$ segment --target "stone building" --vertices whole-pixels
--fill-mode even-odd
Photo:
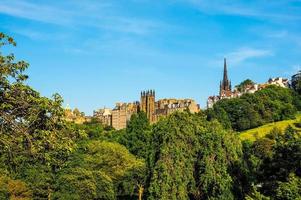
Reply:
[[[67,104],[67,106],[64,110],[64,117],[66,121],[71,122],[78,124],[82,124],[86,122],[90,122],[91,120],[92,119],[88,116],[85,116],[85,113],[79,111],[79,109],[75,108],[73,111]]]
[[[112,127],[113,127],[117,130],[123,129],[126,128],[127,123],[130,119],[132,115],[133,114],[138,112],[139,110],[139,103],[137,102],[133,103],[116,103],[116,104],[115,108],[112,111]]]
[[[187,109],[191,112],[194,113],[199,112],[200,109],[199,106],[194,100],[190,99],[176,99],[172,98],[168,99],[163,99],[156,101],[155,98],[155,93],[154,89],[149,91],[143,91],[141,92],[141,96],[140,107],[141,111],[145,112],[150,122],[150,123],[154,123],[158,121],[160,117],[165,117],[169,115],[174,112],[179,111],[181,112]]]
[[[106,108],[102,108],[104,109],[100,109],[93,112],[93,117],[98,119],[103,125],[108,126],[112,126],[112,109]]]
[[[156,102],[156,116],[157,120],[160,116],[166,116],[173,113],[174,112],[178,111],[182,112],[186,110],[188,110],[192,113],[196,113],[200,111],[200,108],[198,104],[192,99],[162,99]]]
[[[128,103],[116,103],[115,109],[100,109],[94,112],[94,117],[98,118],[102,123],[106,125],[111,126],[117,130],[126,128],[128,122],[133,114],[137,113],[140,111],[144,111],[151,124],[157,122],[159,118],[167,116],[172,113],[176,111],[183,111],[187,109],[192,113],[199,112],[200,108],[198,104],[194,100],[190,99],[163,99],[156,101],[155,96],[155,90],[149,90],[147,91],[141,91],[140,102]]]
[[[289,80],[281,77],[277,77],[275,78],[271,78],[268,80],[268,84],[272,85],[276,85],[280,87],[285,87],[283,88],[289,87]]]
[[[207,108],[212,108],[214,104],[220,100],[220,97],[215,95],[213,96],[209,96],[207,100]]]
[[[152,123],[156,121],[155,110],[155,91],[151,90],[149,91],[142,91],[141,94],[140,107],[141,111],[145,112],[147,116],[148,120],[149,118],[150,123]]]

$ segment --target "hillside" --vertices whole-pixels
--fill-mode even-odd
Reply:
[[[267,134],[275,127],[279,128],[282,130],[283,130],[289,125],[290,125],[299,130],[301,130],[301,128],[296,127],[295,124],[301,120],[301,113],[300,113],[296,115],[296,119],[291,120],[287,120],[276,122],[270,123],[256,128],[241,132],[240,136],[241,140],[248,140],[253,141],[257,139],[255,138],[260,138],[265,136]]]

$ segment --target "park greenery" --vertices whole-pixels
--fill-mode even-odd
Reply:
[[[28,77],[25,72],[29,64],[23,61],[16,61],[13,54],[4,55],[3,47],[16,44],[12,38],[0,33],[0,199],[28,200],[32,199],[65,200],[113,200],[117,199],[180,200],[184,199],[199,200],[213,199],[280,200],[301,199],[301,150],[300,119],[294,119],[301,107],[299,89],[290,89],[271,86],[252,94],[246,94],[239,98],[221,100],[211,109],[194,114],[188,111],[176,112],[154,124],[150,124],[144,112],[133,114],[125,130],[116,130],[102,125],[97,119],[81,124],[65,121],[62,97],[55,93],[52,98],[45,98],[25,83]],[[240,131],[283,120],[290,121],[287,127],[264,129],[264,134],[251,140],[241,138]]]

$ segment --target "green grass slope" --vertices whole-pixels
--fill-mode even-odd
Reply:
[[[279,128],[279,129],[283,130],[289,125],[290,125],[299,130],[301,130],[301,128],[296,127],[295,124],[296,123],[301,121],[301,113],[300,113],[296,115],[296,119],[291,120],[287,120],[276,122],[270,123],[256,128],[245,131],[240,133],[240,139],[243,140],[247,140],[254,141],[258,138],[262,138],[263,137],[267,134],[275,127]]]

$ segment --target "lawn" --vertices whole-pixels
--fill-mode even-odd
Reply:
[[[243,140],[247,140],[254,141],[258,138],[264,137],[267,134],[275,127],[279,128],[282,130],[283,130],[289,125],[290,125],[299,130],[301,130],[300,128],[295,127],[294,123],[301,121],[301,114],[297,114],[296,117],[296,119],[291,120],[287,120],[276,122],[270,123],[256,128],[245,131],[240,133],[240,139]]]

